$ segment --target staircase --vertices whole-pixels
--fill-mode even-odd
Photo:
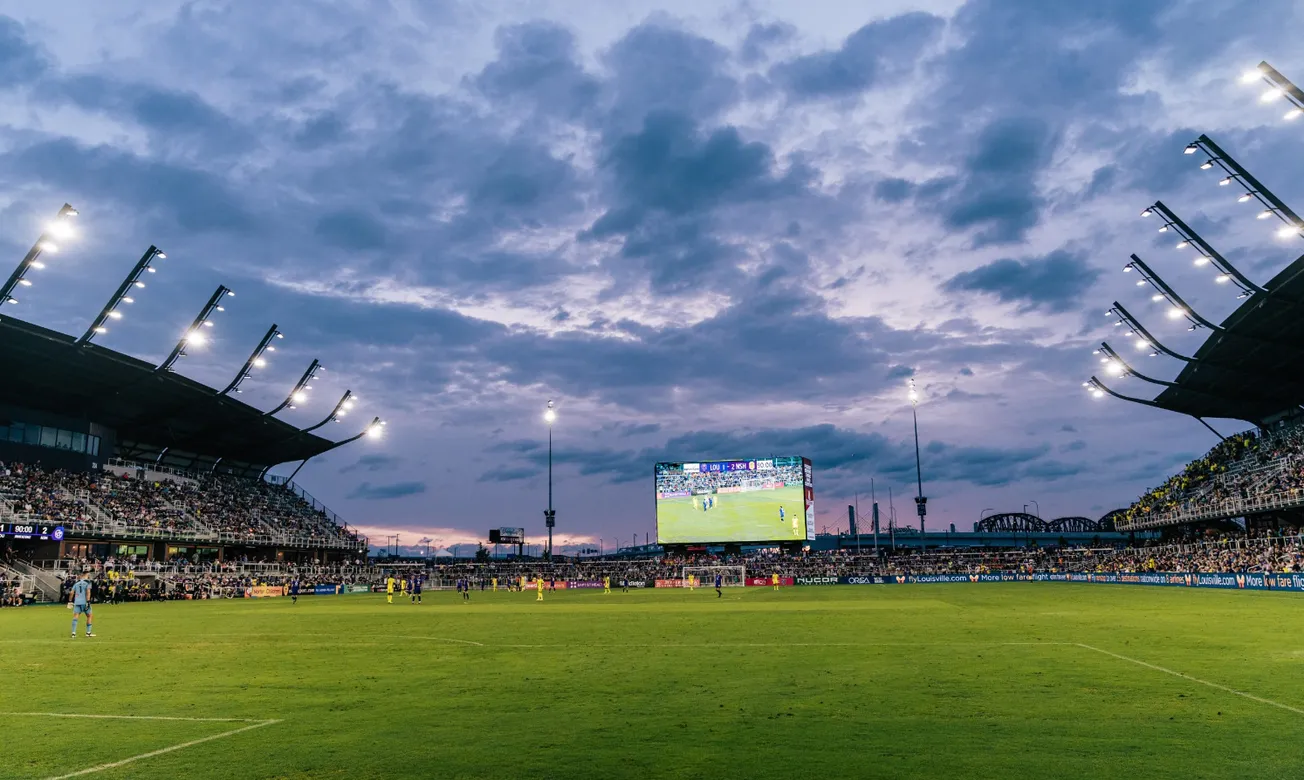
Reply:
[[[15,560],[7,569],[12,572],[23,582],[24,591],[32,594],[38,602],[58,602],[62,592],[62,580],[52,573],[34,567],[20,560]]]

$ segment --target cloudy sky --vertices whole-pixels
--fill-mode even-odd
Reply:
[[[1147,259],[1209,319],[1226,317],[1238,301],[1137,213],[1159,197],[1260,283],[1304,251],[1304,241],[1280,241],[1182,148],[1204,131],[1297,208],[1304,206],[1304,129],[1238,77],[1262,58],[1304,82],[1300,3],[994,0],[850,3],[840,0],[574,0],[281,2],[7,2],[0,2],[0,250],[15,261],[65,200],[81,210],[80,232],[4,313],[77,335],[151,242],[169,253],[131,311],[100,343],[158,361],[220,282],[239,293],[214,327],[215,343],[185,361],[181,372],[221,388],[272,321],[287,335],[273,363],[246,384],[245,401],[274,407],[313,357],[328,367],[307,404],[282,416],[303,426],[320,420],[347,387],[363,398],[355,416],[390,420],[384,440],[359,442],[306,465],[297,481],[350,521],[374,533],[456,542],[508,524],[542,535],[547,448],[542,406],[554,398],[558,542],[654,535],[651,468],[654,461],[802,454],[816,463],[817,527],[845,528],[847,502],[874,489],[910,522],[914,460],[906,377],[916,377],[930,528],[969,527],[984,509],[1016,510],[1037,500],[1043,516],[1098,515],[1125,504],[1215,441],[1195,420],[1083,393],[1096,343],[1114,334],[1104,312],[1117,298],[1172,347],[1189,353],[1202,338],[1167,320],[1120,269],[1132,251]],[[1178,364],[1138,356],[1153,375],[1171,378]],[[333,427],[335,439],[356,433],[362,418]],[[1117,388],[1144,396],[1148,386],[1127,378]],[[1225,434],[1246,424],[1213,420]]]

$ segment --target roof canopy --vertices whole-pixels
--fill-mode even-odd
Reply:
[[[1198,417],[1233,418],[1259,424],[1304,405],[1304,257],[1300,257],[1263,287],[1268,293],[1252,295],[1222,323],[1223,330],[1213,332],[1173,382],[1177,386],[1167,388],[1154,399],[1154,404],[1168,410]]]
[[[0,366],[4,366],[0,390],[0,402],[84,419],[116,430],[119,457],[187,468],[217,468],[223,472],[254,475],[275,464],[308,458],[329,450],[335,443],[299,429],[199,383],[137,359],[91,343],[80,345],[70,336],[7,317],[0,319]]]

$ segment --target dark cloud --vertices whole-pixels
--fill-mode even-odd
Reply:
[[[256,220],[247,209],[247,201],[222,177],[194,168],[143,157],[105,145],[85,147],[67,137],[41,141],[9,151],[0,157],[10,182],[38,179],[48,186],[61,189],[80,203],[88,202],[117,204],[124,212],[147,215],[160,215],[181,229],[194,232],[248,230],[256,226]]]
[[[751,26],[739,50],[739,59],[745,64],[755,64],[768,58],[770,49],[791,40],[796,36],[797,30],[793,25],[781,22],[757,23]]]
[[[648,277],[655,293],[684,292],[717,279],[723,269],[738,264],[746,255],[742,249],[724,241],[713,228],[713,221],[720,210],[795,197],[807,188],[807,172],[798,168],[779,174],[771,148],[762,143],[744,141],[736,128],[726,126],[704,134],[687,114],[660,111],[647,116],[640,131],[616,139],[602,161],[602,169],[610,179],[614,204],[580,237],[587,240],[622,238],[621,258],[636,265]]]
[[[864,434],[827,425],[745,432],[697,431],[674,437],[662,446],[635,451],[606,448],[583,450],[568,449],[554,454],[554,465],[566,464],[584,476],[600,476],[616,485],[648,480],[654,463],[798,454],[813,459],[820,484],[835,485],[855,475],[873,474],[888,478],[912,477],[915,467],[913,442],[892,441],[878,433]],[[1085,468],[1042,459],[1050,451],[1048,446],[1025,448],[966,447],[929,441],[924,466],[930,482],[994,486],[1022,480],[1049,481],[1078,473]],[[532,477],[546,460],[546,453],[535,453],[529,458],[534,468],[500,469],[484,473],[482,480],[507,481]]]
[[[579,63],[574,34],[568,28],[542,21],[500,27],[495,34],[498,57],[469,81],[488,97],[525,101],[540,110],[570,118],[576,117],[590,109],[599,96],[600,85],[598,80],[587,73]]]
[[[612,74],[610,87],[614,96],[608,122],[618,128],[637,127],[649,113],[670,111],[681,113],[700,121],[715,117],[740,97],[739,84],[728,72],[729,52],[715,41],[665,25],[651,22],[634,27],[611,47],[603,59]]]
[[[367,213],[355,210],[341,210],[325,214],[317,220],[314,231],[317,236],[327,243],[346,250],[366,250],[382,248],[386,242],[386,229],[379,220]]]
[[[349,499],[372,500],[384,500],[393,499],[425,493],[428,485],[422,481],[405,481],[383,485],[373,485],[368,482],[363,482],[348,495]]]
[[[0,88],[11,87],[33,81],[47,69],[49,63],[45,50],[27,39],[26,31],[21,23],[8,16],[0,16]]]
[[[958,373],[962,376],[970,377],[974,375],[974,373],[971,368],[967,367],[962,367]]]
[[[391,470],[403,462],[403,458],[399,456],[380,454],[368,454],[360,457],[353,463],[338,470],[342,474],[357,471],[375,472]]]
[[[1051,159],[1056,143],[1054,131],[1038,117],[996,119],[979,132],[962,164],[962,173],[958,178],[934,182],[934,188],[921,188],[917,198],[923,204],[939,210],[946,226],[955,230],[975,230],[973,241],[975,247],[1021,241],[1028,230],[1038,223],[1045,200],[1039,193],[1038,176]]]
[[[1079,302],[1100,274],[1098,270],[1091,268],[1083,256],[1058,249],[1042,258],[1010,259],[999,259],[973,270],[959,273],[943,284],[943,289],[948,292],[979,292],[993,294],[1003,303],[1016,303],[1021,311],[1041,309],[1053,312],[1067,311]]]
[[[868,24],[851,34],[837,50],[819,52],[774,65],[769,72],[770,77],[783,88],[790,97],[797,100],[844,96],[863,92],[875,86],[880,80],[897,76],[909,70],[920,49],[935,38],[946,24],[941,18],[922,12],[913,12]]]

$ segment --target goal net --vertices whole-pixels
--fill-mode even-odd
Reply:
[[[682,572],[683,587],[693,587],[714,588],[716,574],[721,575],[721,584],[725,587],[739,587],[745,585],[746,573],[744,566],[684,566]]]

